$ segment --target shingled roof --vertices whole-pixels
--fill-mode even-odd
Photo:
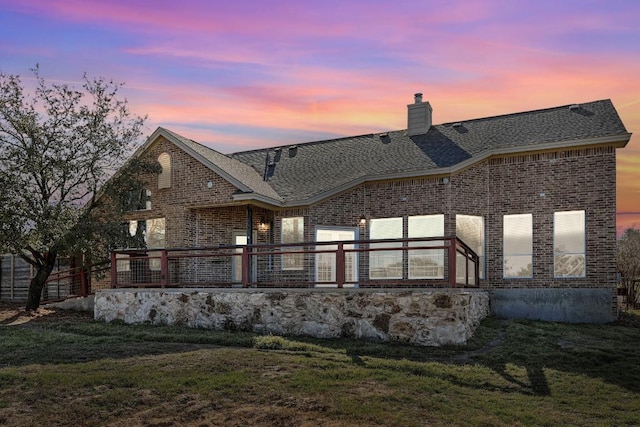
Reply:
[[[426,134],[410,136],[403,130],[322,141],[234,153],[228,156],[249,166],[268,183],[283,200],[283,204],[292,206],[312,203],[365,181],[452,173],[492,155],[547,149],[573,147],[596,144],[617,143],[624,147],[630,138],[610,99],[579,104],[431,126]]]
[[[239,192],[236,196],[241,199],[243,195],[255,199],[274,204],[281,204],[283,200],[269,183],[265,182],[255,169],[248,165],[237,160],[166,129],[159,127],[148,139],[146,143],[136,151],[138,155],[146,150],[158,137],[162,136],[186,152],[238,188]]]
[[[226,155],[163,128],[158,128],[137,152],[141,153],[161,135],[168,139],[238,188],[238,192],[233,196],[235,201],[258,201],[275,206],[299,206],[314,203],[339,192],[368,181],[450,174],[494,155],[552,149],[563,149],[598,144],[615,144],[621,147],[626,145],[630,137],[610,100],[601,100],[578,105],[568,105],[547,109],[434,125],[424,134],[409,136],[406,130],[402,130],[240,152]]]

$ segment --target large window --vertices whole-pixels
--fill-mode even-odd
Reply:
[[[479,259],[479,274],[480,278],[484,278],[485,261],[484,248],[484,218],[480,216],[464,215],[456,215],[456,235],[478,255]]]
[[[533,255],[532,214],[515,214],[513,215],[505,215],[503,223],[503,276],[506,278],[531,278],[533,274]]]
[[[304,217],[294,217],[290,218],[282,218],[282,228],[281,243],[296,243],[304,241]],[[302,270],[304,266],[304,254],[282,254],[282,270]],[[289,251],[296,250],[296,247],[285,247],[284,250]]]
[[[171,156],[167,153],[161,153],[158,158],[158,161],[161,167],[161,171],[158,175],[158,189],[171,188]]]
[[[586,277],[585,248],[585,211],[554,212],[554,277]]]
[[[403,266],[403,254],[401,250],[377,251],[370,251],[369,268],[370,279],[402,278]],[[395,218],[370,219],[370,239],[401,239],[403,236],[403,217]],[[382,248],[397,248],[403,245],[398,242],[371,243],[371,249]]]
[[[439,279],[444,278],[444,249],[422,249],[408,251],[409,273],[409,279]],[[411,216],[408,219],[408,238],[433,237],[440,237],[444,236],[444,215],[440,214],[439,215]],[[439,241],[417,242],[410,242],[408,246],[443,246],[444,241],[438,240]]]
[[[165,218],[155,218],[146,220],[132,220],[125,224],[129,235],[129,247],[134,248],[141,248],[158,249],[165,248],[166,223]],[[162,252],[156,251],[148,251],[149,259],[149,270],[159,271],[161,267],[160,257]],[[127,254],[117,254],[117,271],[130,271],[130,266]]]

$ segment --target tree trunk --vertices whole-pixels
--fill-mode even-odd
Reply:
[[[39,307],[43,288],[55,265],[57,254],[55,251],[51,251],[44,254],[44,263],[40,264],[37,270],[36,274],[30,282],[26,307],[26,310],[37,310]]]

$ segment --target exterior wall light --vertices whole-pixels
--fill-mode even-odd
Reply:
[[[366,217],[365,215],[361,215],[359,219],[359,225],[364,226],[366,225],[367,219],[366,221]]]
[[[262,217],[261,218],[259,224],[259,230],[264,231],[266,231],[269,227],[269,225],[266,220],[264,216]]]

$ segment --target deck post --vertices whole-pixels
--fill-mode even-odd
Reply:
[[[117,284],[117,262],[116,253],[112,251],[111,254],[111,265],[110,272],[111,286],[112,288],[116,288]]]
[[[457,280],[456,276],[457,272],[456,266],[457,258],[457,243],[456,238],[449,238],[448,257],[448,273],[449,283],[450,287],[455,288]]]
[[[88,290],[87,271],[85,267],[81,267],[80,271],[79,272],[80,278],[80,282],[81,296],[84,297],[88,296],[89,293]]]
[[[166,287],[168,284],[168,280],[169,274],[167,250],[163,249],[161,252],[161,269],[160,284],[162,288]]]
[[[480,281],[479,275],[480,271],[479,255],[478,257],[477,255],[473,258],[474,260],[474,264],[475,274],[474,283],[476,287],[479,287]]]
[[[345,281],[345,261],[344,244],[339,242],[336,254],[336,282],[338,288],[343,288]]]
[[[467,286],[470,284],[469,281],[469,266],[470,254],[465,247],[465,286]]]
[[[249,254],[248,250],[250,249],[246,246],[243,246],[242,249],[241,261],[242,261],[242,288],[248,288],[249,286],[250,261]]]

